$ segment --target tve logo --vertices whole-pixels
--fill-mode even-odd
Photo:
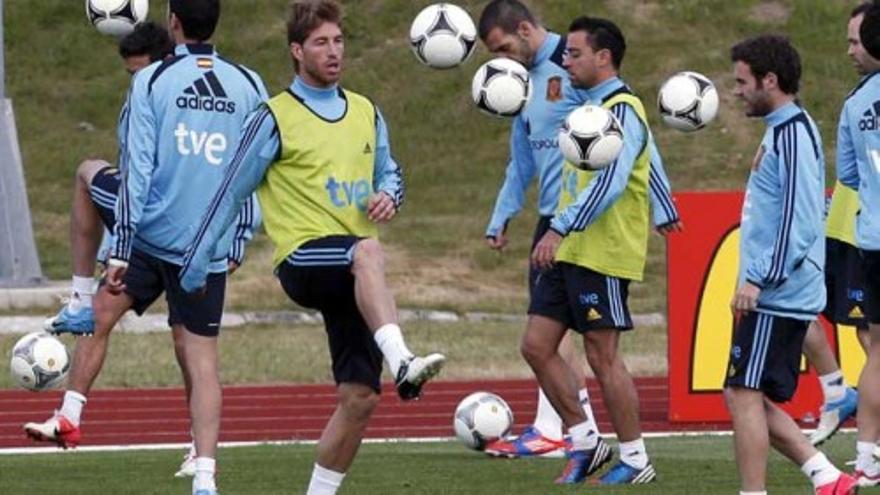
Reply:
[[[337,208],[342,208],[354,205],[361,211],[366,211],[368,199],[371,192],[371,187],[369,182],[363,179],[354,181],[338,181],[333,176],[329,177],[325,186],[328,192],[331,201]]]
[[[191,154],[198,155],[203,155],[208,162],[214,165],[222,164],[223,154],[227,148],[227,140],[224,134],[220,133],[196,132],[198,131],[188,129],[184,123],[178,123],[177,127],[174,133],[177,141],[177,150],[181,155],[186,156]]]

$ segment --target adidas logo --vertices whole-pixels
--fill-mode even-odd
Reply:
[[[364,148],[363,150],[363,154],[368,154],[372,153],[372,149],[369,143],[366,143]]]
[[[590,308],[588,312],[587,313],[587,321],[591,321],[590,322],[598,320],[602,318],[602,315],[594,308]]]
[[[873,106],[864,112],[859,122],[858,126],[860,131],[872,131],[880,129],[880,99],[874,103]]]
[[[860,307],[857,305],[853,307],[853,308],[848,315],[849,318],[858,319],[866,317]]]
[[[222,113],[234,113],[236,106],[235,102],[229,101],[226,93],[220,81],[217,77],[214,71],[208,71],[201,77],[195,80],[192,85],[183,91],[184,94],[176,99],[177,108],[184,109],[210,111]]]

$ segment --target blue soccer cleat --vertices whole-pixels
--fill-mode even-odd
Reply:
[[[44,329],[48,332],[56,335],[65,333],[69,333],[75,335],[92,335],[94,332],[94,313],[92,307],[85,307],[76,312],[72,312],[66,304],[55,316],[46,320],[44,324]]]
[[[491,442],[484,447],[484,452],[491,456],[500,457],[516,458],[523,457],[565,457],[566,443],[561,440],[555,440],[544,436],[535,426],[530,426],[525,429],[521,435],[515,438],[505,439],[501,439]]]
[[[822,409],[819,422],[816,429],[810,436],[810,442],[815,446],[820,445],[834,435],[845,421],[856,414],[858,402],[858,392],[851,387],[847,387],[844,397],[834,402],[826,404]]]
[[[613,455],[612,449],[600,438],[596,447],[588,450],[572,450],[567,453],[568,458],[568,462],[564,470],[555,481],[558,484],[574,484],[583,482],[589,476],[595,472],[612,459]]]
[[[656,473],[650,461],[643,469],[636,468],[621,461],[616,464],[598,480],[594,480],[594,484],[603,485],[643,484],[652,482],[656,480]]]

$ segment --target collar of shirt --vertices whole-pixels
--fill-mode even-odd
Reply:
[[[560,35],[549,31],[545,39],[535,55],[533,65],[535,67],[541,64],[550,58],[555,51],[561,39]]]
[[[212,44],[204,43],[200,43],[196,44],[179,44],[176,46],[174,51],[175,55],[186,55],[190,54],[195,55],[215,55],[215,49]]]
[[[296,77],[290,86],[290,90],[294,92],[297,95],[307,100],[333,100],[339,97],[339,86],[336,84],[326,88],[315,87],[307,84],[301,78]]]
[[[792,101],[783,105],[764,117],[765,122],[770,126],[775,126],[791,118],[801,111],[801,108],[793,101]]]
[[[624,85],[620,78],[615,76],[591,88],[586,89],[585,93],[589,99],[597,104],[601,103],[606,97]]]

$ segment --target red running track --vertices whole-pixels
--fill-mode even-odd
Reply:
[[[275,386],[231,386],[224,389],[223,415],[220,441],[316,440],[335,405],[335,388],[331,385],[279,385]],[[92,393],[83,420],[83,445],[112,445],[189,442],[189,421],[182,389],[98,389]],[[380,405],[374,414],[367,432],[370,438],[433,437],[453,436],[452,415],[458,402],[469,393],[479,390],[491,391],[503,397],[513,409],[517,432],[533,419],[536,402],[536,383],[532,380],[438,382],[429,384],[423,399],[410,403],[400,402],[392,386],[385,384]],[[22,391],[0,391],[0,448],[33,446],[21,431],[22,423],[47,419],[60,404],[61,392],[37,393]],[[641,405],[642,426],[646,432],[687,430],[730,430],[730,424],[672,424],[667,421],[668,392],[665,377],[636,379]],[[596,416],[603,433],[612,431],[597,385],[593,381],[589,386]]]

